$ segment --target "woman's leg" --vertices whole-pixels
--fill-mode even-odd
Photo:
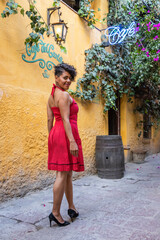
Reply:
[[[56,217],[59,222],[63,223],[64,221],[61,215],[60,214],[60,210],[62,199],[64,194],[66,181],[67,177],[67,173],[69,173],[64,171],[62,172],[57,171],[56,175],[56,179],[54,183],[53,190],[53,207],[52,212],[55,217]]]
[[[67,175],[66,183],[65,188],[65,193],[68,203],[69,209],[72,209],[76,211],[76,209],[73,202],[73,192],[72,177],[72,171],[69,171]]]

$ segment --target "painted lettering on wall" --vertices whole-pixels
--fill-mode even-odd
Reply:
[[[111,45],[119,44],[123,42],[125,38],[130,37],[132,37],[136,32],[136,23],[134,22],[132,22],[129,26],[128,28],[123,28],[120,26],[115,26],[107,27],[109,28],[102,30],[104,31],[101,37],[101,40],[104,42],[106,42],[110,44]]]
[[[49,76],[47,70],[52,70],[54,65],[56,65],[55,63],[49,60],[47,61],[44,60],[44,58],[37,58],[37,53],[41,52],[42,53],[46,53],[50,59],[54,58],[55,59],[60,63],[64,62],[63,61],[63,58],[58,54],[54,51],[54,45],[45,43],[41,40],[40,39],[37,45],[30,46],[29,44],[26,44],[26,54],[22,54],[22,58],[25,62],[30,63],[32,63],[39,62],[39,66],[43,69],[47,68],[44,70],[43,77],[48,78]],[[27,56],[32,58],[30,59],[32,60],[27,60],[26,58]]]

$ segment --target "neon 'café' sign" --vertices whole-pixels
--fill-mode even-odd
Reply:
[[[120,44],[128,37],[132,37],[136,32],[136,23],[134,22],[132,22],[129,26],[128,28],[123,28],[120,26],[112,26],[107,28],[103,30],[102,29],[102,34],[101,38],[102,42],[106,43],[106,45],[113,45]]]
[[[52,61],[51,62],[52,58],[54,61],[55,59],[60,63],[64,62],[63,61],[63,58],[58,54],[55,52],[54,45],[46,43],[45,43],[41,40],[40,39],[37,45],[30,46],[29,44],[26,44],[26,54],[22,54],[22,58],[25,62],[30,63],[31,63],[39,62],[39,67],[43,69],[44,69],[44,73],[42,73],[43,77],[45,78],[49,78],[49,74],[48,71],[51,71],[56,64]],[[44,54],[47,54],[49,58],[47,61],[43,58],[39,58],[38,55],[39,51],[40,52]],[[29,58],[28,60],[26,59]]]

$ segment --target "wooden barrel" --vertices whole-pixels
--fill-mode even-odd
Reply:
[[[96,136],[96,166],[98,171],[98,175],[100,178],[113,179],[118,179],[123,177],[125,168],[124,163],[124,151],[121,136],[117,135],[106,135],[102,136]]]

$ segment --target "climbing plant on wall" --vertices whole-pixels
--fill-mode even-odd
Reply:
[[[96,18],[95,13],[96,15],[96,11],[93,9],[92,8],[91,3],[95,1],[93,0],[81,0],[80,3],[80,8],[78,12],[79,16],[87,20],[88,24],[89,27],[94,28],[94,25],[95,23],[100,21],[100,20]],[[101,11],[100,7],[99,9],[98,7],[98,11]]]
[[[153,0],[143,4],[139,1],[134,3],[134,6],[129,11],[125,6],[123,7],[127,14],[136,20],[137,24],[136,45],[135,43],[131,45],[130,54],[131,71],[130,82],[130,86],[134,94],[134,97],[140,99],[139,103],[136,107],[135,111],[137,111],[142,114],[146,114],[152,117],[152,124],[159,124],[160,118],[160,66],[159,62],[160,48],[160,17],[157,11],[159,11],[157,1]]]
[[[1,14],[2,18],[4,18],[8,17],[13,14],[14,15],[19,13],[23,15],[27,15],[27,16],[30,20],[31,33],[29,33],[29,35],[25,40],[25,44],[31,44],[29,45],[37,44],[40,38],[43,37],[44,33],[46,33],[48,37],[52,32],[50,32],[48,27],[45,21],[41,15],[36,7],[36,1],[34,0],[27,0],[29,4],[29,8],[26,10],[20,5],[13,0],[9,0],[6,2],[6,6],[5,8]],[[60,0],[53,0],[52,6],[55,7],[59,7],[60,3]],[[61,50],[62,51],[66,53],[67,52],[65,47],[61,44],[59,45]]]
[[[101,95],[103,99],[104,103],[104,112],[108,111],[111,107],[116,110],[116,104],[115,104],[117,97],[117,90],[119,96],[122,96],[123,94],[128,92],[128,89],[126,88],[128,80],[127,77],[124,61],[121,56],[117,57],[114,53],[108,53],[104,48],[97,44],[96,44],[90,49],[85,51],[86,58],[86,62],[85,69],[86,71],[82,78],[78,80],[77,84],[77,88],[76,92],[70,90],[71,93],[77,97],[79,97],[83,100],[87,101],[92,101],[97,95]]]
[[[116,109],[116,99],[123,96],[123,94],[127,94],[128,98],[128,101],[133,101],[133,97],[140,99],[139,104],[135,110],[143,114],[149,114],[152,118],[153,122],[157,122],[160,117],[160,79],[159,75],[160,71],[159,57],[160,51],[160,20],[156,0],[148,1],[147,5],[142,3],[142,1],[130,1],[124,5],[119,0],[114,1],[110,1],[110,10],[107,19],[108,26],[117,25],[126,26],[133,21],[135,21],[137,25],[135,38],[130,42],[120,44],[111,46],[112,53],[107,53],[105,49],[100,45],[95,45],[91,48],[85,51],[86,60],[85,69],[86,71],[82,78],[78,80],[76,92],[71,91],[72,94],[84,100],[92,101],[97,94],[101,95],[104,102],[104,113],[111,108]]]
[[[30,9],[26,10],[20,5],[13,0],[9,0],[6,4],[6,8],[4,10],[1,14],[2,18],[4,18],[8,17],[13,14],[17,14],[19,13],[23,15],[27,15],[27,16],[30,20],[31,21],[30,24],[32,31],[29,35],[25,40],[25,44],[28,43],[31,45],[34,43],[37,43],[41,37],[42,37],[45,32],[48,32],[48,27],[44,20],[43,20],[41,15],[39,13],[35,5],[35,1],[28,0],[29,4],[29,8]]]

